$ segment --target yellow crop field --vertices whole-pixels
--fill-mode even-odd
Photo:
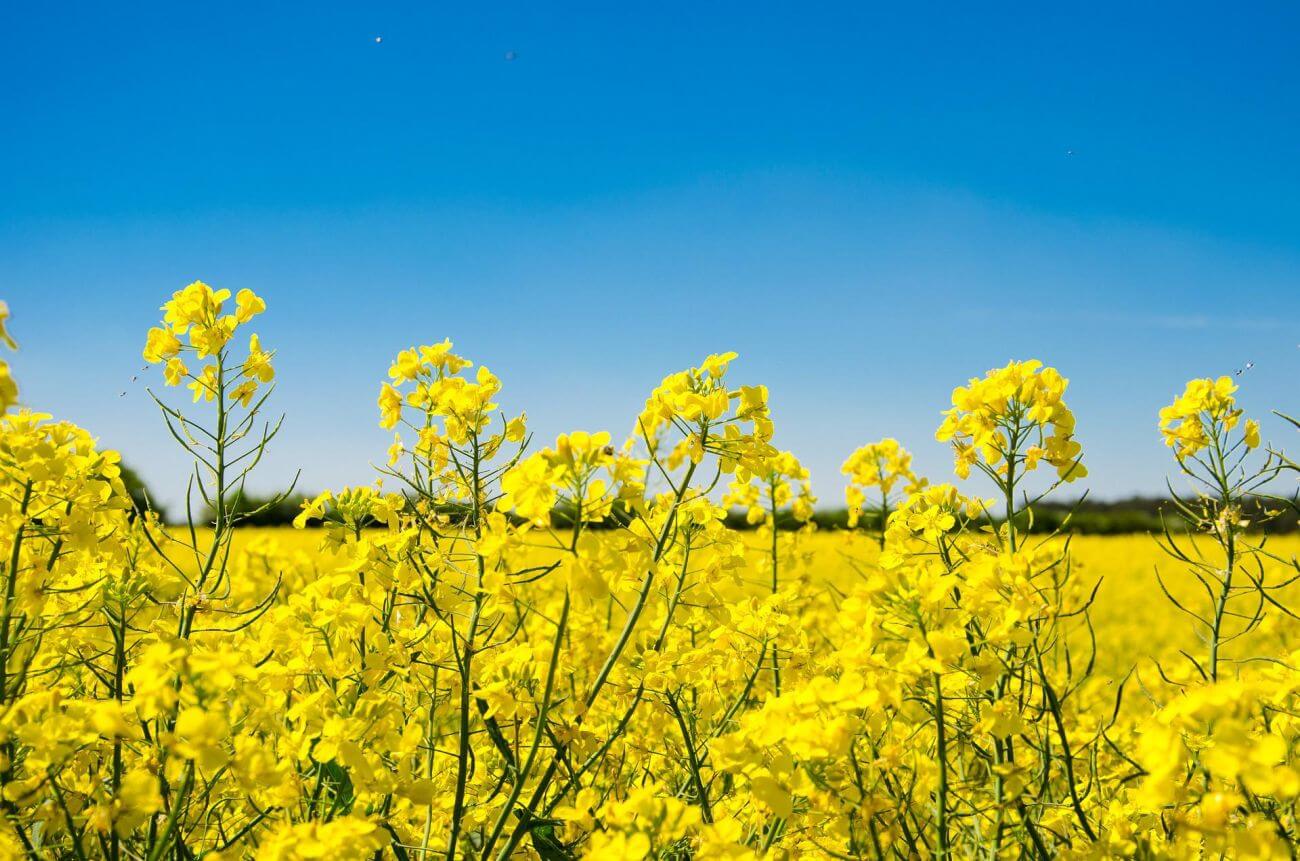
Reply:
[[[1191,582],[1178,576],[1178,568],[1161,549],[1154,535],[1093,536],[1073,536],[1070,546],[1072,559],[1085,582],[1100,582],[1091,616],[1101,647],[1102,666],[1109,678],[1122,677],[1128,670],[1144,667],[1153,672],[1150,660],[1168,660],[1182,650],[1194,650],[1198,644],[1196,633],[1175,606],[1164,598],[1155,572],[1165,570],[1166,584],[1175,595],[1189,598],[1194,594]],[[810,585],[822,584],[848,590],[859,577],[850,560],[872,555],[872,536],[821,531],[807,536],[801,542],[810,559],[807,565]],[[295,530],[273,527],[244,527],[235,534],[233,543],[238,552],[253,549],[294,560],[282,564],[307,566],[310,571],[321,565],[322,534],[314,530]],[[1300,649],[1300,626],[1284,615],[1274,615],[1247,638],[1265,653],[1289,654]],[[1300,557],[1300,536],[1284,535],[1271,540],[1269,550],[1285,560]],[[1268,567],[1274,579],[1287,579],[1297,573],[1288,565],[1270,561]],[[745,536],[751,558],[763,553],[756,537]],[[1300,583],[1283,591],[1290,607],[1300,595]],[[758,582],[755,594],[764,586]]]
[[[250,330],[267,303],[196,282],[172,295],[143,348],[159,377],[160,418],[194,462],[189,524],[166,524],[127,494],[116,453],[99,449],[90,431],[18,407],[18,385],[0,364],[0,586],[0,853],[9,858],[211,859],[474,859],[1293,858],[1300,833],[1300,567],[1300,539],[1268,532],[1284,501],[1268,495],[1300,472],[1238,407],[1230,378],[1191,380],[1150,423],[1170,448],[1170,467],[1202,490],[1172,503],[1170,533],[1105,538],[1029,531],[1025,518],[1037,501],[1087,477],[1064,376],[1039,361],[1014,362],[958,385],[935,433],[952,447],[955,478],[918,475],[900,443],[887,438],[843,454],[849,529],[817,530],[810,476],[793,452],[779,450],[765,388],[728,352],[670,374],[650,393],[627,441],[585,430],[534,441],[525,416],[503,415],[495,400],[503,381],[442,343],[399,351],[379,388],[376,419],[395,439],[375,484],[328,491],[305,503],[294,529],[249,527],[243,486],[276,434],[261,418],[274,378],[274,350]],[[739,508],[753,529],[731,529],[723,518]]]

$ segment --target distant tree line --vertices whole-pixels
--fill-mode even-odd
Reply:
[[[1174,514],[1175,501],[1166,497],[1142,497],[1138,496],[1114,501],[1097,501],[1089,499],[1073,502],[1041,502],[1033,506],[1032,515],[1026,513],[1016,516],[1017,528],[1022,531],[1040,534],[1061,530],[1075,534],[1111,535],[1162,531],[1166,526],[1172,531],[1186,531],[1186,524]],[[1257,499],[1241,512],[1250,525],[1247,529],[1259,528],[1267,518],[1270,533],[1296,532],[1300,527],[1297,515],[1300,505],[1295,499]],[[812,519],[824,529],[847,529],[848,512],[844,509],[818,511]],[[872,532],[880,529],[879,514],[864,512],[858,527]],[[732,512],[728,520],[729,524],[740,529],[747,528],[744,512]],[[782,527],[791,528],[794,524],[790,518]],[[1195,506],[1194,500],[1183,500],[1187,504]]]
[[[290,490],[275,495],[247,494],[240,497],[231,496],[227,498],[228,509],[244,514],[243,524],[254,526],[277,526],[290,525],[302,508],[302,504],[308,495]],[[160,504],[136,471],[124,464],[120,466],[123,483],[137,511],[151,510],[159,515],[164,523],[185,523],[185,511],[175,513]],[[196,524],[214,519],[214,512],[209,504],[196,511]]]
[[[1137,496],[1113,501],[1084,500],[1073,502],[1041,502],[1033,507],[1032,520],[1027,513],[1016,517],[1019,530],[1041,534],[1061,530],[1074,534],[1105,535],[1158,532],[1167,526],[1172,530],[1186,529],[1184,522],[1173,515],[1174,501],[1166,497]],[[247,494],[237,501],[232,498],[227,504],[245,515],[244,525],[269,527],[290,525],[309,495],[298,491],[270,495]],[[1243,517],[1254,526],[1268,519],[1270,532],[1281,533],[1300,531],[1300,501],[1293,499],[1258,499],[1243,511]],[[147,501],[167,519],[137,474],[123,466],[123,480],[137,507],[142,509]],[[843,508],[817,510],[812,519],[821,530],[842,530],[848,528],[848,511]],[[575,512],[564,507],[556,507],[551,516],[553,529],[570,528]],[[739,531],[753,529],[742,509],[729,511],[725,522]],[[865,511],[857,528],[877,532],[881,527],[878,513]],[[617,505],[605,526],[628,523],[632,514]],[[778,515],[778,529],[795,529],[800,525],[787,511]],[[448,506],[443,514],[453,519],[462,515],[454,506]],[[200,517],[207,520],[213,512],[205,510]],[[591,524],[590,528],[600,529],[603,524]]]

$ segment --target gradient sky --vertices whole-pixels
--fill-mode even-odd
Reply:
[[[974,4],[536,3],[7,3],[0,24],[0,291],[23,349],[12,362],[26,403],[87,426],[174,502],[183,490],[182,464],[145,392],[139,349],[163,299],[194,278],[266,296],[262,342],[278,349],[275,406],[289,417],[256,485],[275,488],[302,466],[306,489],[368,481],[388,442],[373,405],[378,383],[397,349],[444,338],[503,377],[505,407],[527,410],[540,440],[573,428],[627,433],[646,393],[664,375],[716,351],[736,349],[735,380],[769,385],[781,445],[801,455],[825,501],[840,502],[839,462],[858,444],[894,434],[934,478],[949,475],[950,456],[931,436],[954,385],[1012,358],[1040,357],[1065,372],[1096,496],[1160,491],[1170,461],[1155,432],[1155,413],[1190,378],[1255,366],[1241,377],[1246,408],[1300,411],[1300,4]],[[1265,433],[1296,447],[1276,419]]]

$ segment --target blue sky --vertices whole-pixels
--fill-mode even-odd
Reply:
[[[506,407],[527,410],[541,439],[572,428],[626,432],[647,391],[665,374],[725,348],[740,351],[736,379],[770,385],[780,443],[804,458],[824,499],[839,502],[839,461],[858,444],[894,434],[933,477],[948,475],[949,455],[931,436],[954,385],[1012,358],[1041,357],[1067,374],[1095,495],[1159,491],[1170,462],[1155,433],[1155,413],[1189,377],[1229,373],[1251,361],[1241,394],[1247,409],[1300,411],[1300,121],[1295,94],[1300,83],[1300,5],[1260,3],[1230,12],[1220,4],[656,4],[421,3],[113,4],[8,5],[0,40],[0,296],[10,303],[22,351],[13,362],[26,403],[84,424],[140,468],[169,502],[184,488],[181,467],[143,390],[138,349],[162,299],[192,279],[264,294],[263,342],[277,348],[285,431],[258,484],[273,488],[301,466],[308,489],[367,481],[388,440],[376,424],[375,389],[397,349],[447,338],[504,378]],[[1282,443],[1294,442],[1276,420],[1264,425]]]

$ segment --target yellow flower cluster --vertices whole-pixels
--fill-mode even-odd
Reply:
[[[1279,827],[1278,809],[1293,808],[1300,794],[1300,765],[1293,753],[1299,729],[1294,716],[1285,712],[1289,696],[1278,698],[1279,682],[1288,687],[1295,682],[1290,673],[1271,672],[1226,682],[1189,688],[1171,699],[1140,726],[1133,758],[1142,771],[1141,780],[1131,798],[1135,809],[1148,816],[1167,815],[1174,824],[1177,843],[1229,857],[1256,858],[1288,857],[1294,846],[1287,826]]]
[[[413,478],[431,498],[434,487],[441,485],[438,502],[472,506],[481,503],[485,489],[480,482],[468,482],[465,461],[472,449],[482,446],[477,456],[488,461],[498,456],[507,442],[522,446],[527,433],[525,415],[506,420],[494,399],[501,390],[501,381],[485,366],[478,367],[471,378],[468,374],[474,363],[453,353],[450,340],[435,344],[401,351],[389,368],[389,382],[382,383],[378,403],[381,428],[398,429],[389,452],[389,466],[394,469],[404,460],[414,469]],[[488,433],[495,417],[501,420],[496,433]]]
[[[965,497],[953,484],[941,483],[922,487],[912,492],[890,516],[885,529],[885,537],[890,547],[914,546],[909,543],[917,540],[935,542],[942,536],[978,517],[987,514],[991,501]]]
[[[591,433],[576,431],[558,436],[554,447],[535,452],[504,473],[501,480],[502,496],[497,505],[502,509],[513,511],[534,525],[549,525],[552,513],[558,505],[583,522],[600,523],[614,510],[615,503],[634,506],[643,498],[645,462],[613,449],[608,432]]]
[[[754,474],[748,475],[752,470],[743,470],[748,478],[733,480],[724,499],[724,505],[746,509],[746,521],[752,525],[775,522],[777,512],[789,508],[793,519],[804,524],[813,516],[816,497],[812,495],[809,473],[792,453],[783,451],[770,456]]]
[[[1008,474],[1036,469],[1039,462],[1044,460],[1056,468],[1061,481],[1071,482],[1087,476],[1087,471],[1080,461],[1080,445],[1074,438],[1075,418],[1062,399],[1069,382],[1054,369],[1037,361],[1011,362],[1004,368],[992,370],[982,379],[971,379],[968,386],[953,389],[952,404],[936,434],[937,440],[953,442],[957,474],[966,479],[972,466],[980,465]]]
[[[1237,407],[1234,396],[1237,386],[1230,377],[1222,376],[1216,379],[1203,378],[1189,381],[1183,393],[1170,405],[1161,409],[1159,415],[1161,432],[1168,447],[1173,448],[1176,456],[1181,459],[1193,456],[1210,446],[1213,438],[1217,439],[1236,427],[1242,415],[1242,410]],[[1246,447],[1253,449],[1259,445],[1259,426],[1255,420],[1246,420],[1242,439]]]
[[[247,382],[270,382],[269,358],[257,339],[239,361],[228,350],[234,332],[265,305],[197,284],[175,294],[145,351],[169,375],[185,351],[216,364],[197,406],[160,403],[164,419],[195,463],[189,524],[170,528],[129,500],[116,453],[100,450],[86,431],[29,411],[5,411],[0,432],[0,858],[145,859],[539,859],[1288,858],[1300,835],[1300,657],[1289,602],[1295,562],[1279,551],[1250,492],[1292,468],[1281,455],[1246,459],[1256,443],[1214,431],[1239,415],[1229,396],[1193,384],[1177,409],[1204,429],[1199,460],[1176,452],[1199,491],[1173,501],[1189,527],[1160,538],[1174,564],[1158,571],[1138,620],[1121,600],[1128,645],[1094,616],[1106,567],[1082,564],[1071,539],[1034,528],[1024,482],[1041,459],[1067,480],[1081,468],[1062,377],[1035,362],[1012,365],[958,390],[938,435],[957,444],[960,477],[978,465],[989,499],[914,474],[910,455],[892,438],[856,450],[845,463],[850,505],[877,505],[884,523],[817,533],[811,475],[793,453],[777,450],[764,387],[728,383],[730,353],[664,378],[621,445],[607,433],[572,431],[531,452],[524,417],[506,419],[496,402],[502,382],[442,344],[400,352],[380,390],[380,422],[398,435],[379,483],[324,492],[305,502],[294,534],[248,531],[242,487],[275,435],[248,432],[264,400],[236,395]],[[1147,619],[1164,599],[1190,628],[1153,633]],[[730,508],[743,509],[751,531],[727,526]]]
[[[246,408],[250,406],[260,386],[273,381],[272,354],[264,350],[257,335],[251,335],[246,358],[238,371],[239,383],[227,389],[225,378],[236,370],[226,350],[237,328],[265,310],[265,302],[250,290],[243,289],[236,295],[233,313],[224,313],[231,295],[228,289],[215,290],[201,281],[196,281],[174,294],[160,309],[164,311],[163,326],[149,329],[143,353],[144,360],[152,364],[164,363],[164,378],[167,386],[177,386],[188,379],[194,402],[211,401],[221,396],[224,403],[239,403]],[[193,373],[182,358],[185,353],[193,353],[197,360],[212,359]]]
[[[891,509],[891,493],[901,483],[905,493],[911,493],[921,488],[925,482],[912,471],[912,455],[894,438],[885,438],[855,450],[841,467],[841,472],[848,477],[845,496],[849,514],[849,526],[857,526],[867,502],[867,492],[877,488],[880,495],[879,511],[882,521],[888,517]]]
[[[650,451],[658,454],[662,435],[671,428],[680,432],[680,439],[664,459],[672,469],[686,461],[698,465],[708,453],[718,454],[723,472],[732,473],[739,469],[757,473],[773,451],[770,442],[773,432],[767,402],[768,393],[765,386],[743,386],[729,390],[724,379],[729,365],[738,355],[733,352],[709,355],[700,366],[670,375],[650,394],[632,435],[643,440]]]

